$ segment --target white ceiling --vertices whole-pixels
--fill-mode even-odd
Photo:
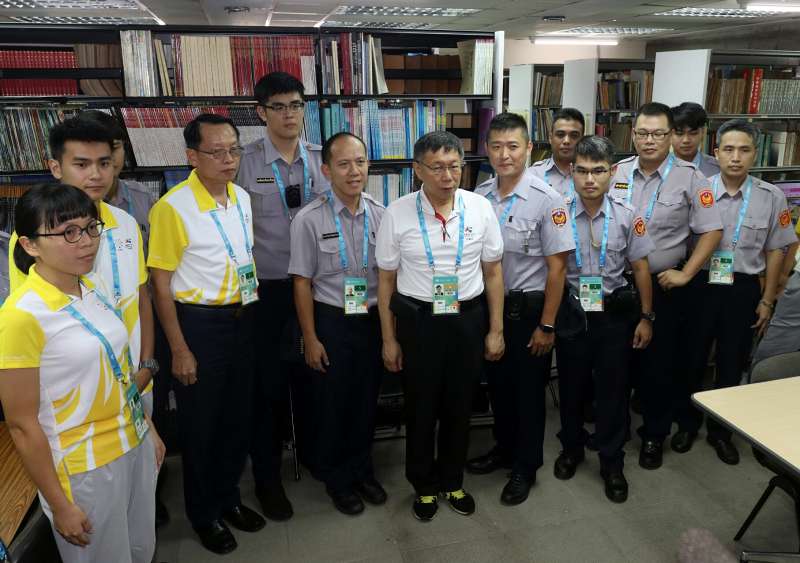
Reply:
[[[388,21],[434,23],[437,29],[466,30],[505,30],[508,38],[526,38],[536,34],[548,33],[579,26],[608,26],[670,28],[672,30],[637,38],[644,39],[677,35],[683,33],[734,27],[761,22],[774,22],[797,18],[800,14],[755,18],[712,18],[657,16],[652,14],[684,7],[739,8],[736,0],[717,2],[700,2],[680,0],[575,0],[571,1],[535,0],[497,0],[488,8],[485,0],[305,0],[118,0],[0,0],[0,22],[8,21],[15,16],[63,15],[136,17],[147,16],[149,11],[167,24],[230,25],[264,26],[266,22],[275,27],[310,27],[324,19],[339,21]],[[333,10],[345,3],[350,5],[476,8],[481,12],[459,17],[404,17],[332,15]],[[542,16],[565,16],[565,23],[547,23],[542,20]],[[229,13],[225,7],[250,8],[238,13]],[[27,7],[2,7],[21,3]]]

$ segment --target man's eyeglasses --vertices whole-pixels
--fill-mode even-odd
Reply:
[[[295,101],[287,105],[282,103],[267,104],[263,104],[263,107],[279,113],[283,113],[287,112],[287,110],[291,113],[297,113],[303,110],[305,103],[301,101]]]
[[[193,149],[198,152],[209,155],[215,160],[221,161],[225,159],[226,155],[230,154],[231,158],[237,159],[241,157],[244,151],[243,147],[238,146],[228,149],[219,149],[212,151],[205,151],[198,148]]]
[[[64,231],[56,233],[35,233],[34,237],[52,237],[63,236],[67,243],[74,244],[79,242],[85,232],[92,238],[99,238],[104,230],[104,223],[101,221],[92,221],[84,228],[82,228],[77,225],[69,225]]]
[[[576,176],[587,177],[590,173],[593,177],[597,177],[609,173],[610,169],[603,167],[598,167],[590,169],[586,169],[581,167],[577,167],[574,169],[574,173]]]
[[[644,130],[636,130],[633,132],[636,139],[640,140],[644,140],[651,136],[655,141],[660,141],[667,137],[671,132],[670,130],[665,131],[663,130],[650,131]]]
[[[445,171],[449,171],[451,175],[455,176],[461,174],[466,164],[462,162],[448,166],[444,166],[438,165],[431,166],[419,160],[415,161],[421,165],[427,168],[432,173],[437,176],[441,176],[444,175]]]

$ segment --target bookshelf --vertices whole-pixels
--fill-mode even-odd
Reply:
[[[539,147],[543,145],[549,146],[549,137],[555,111],[561,107],[563,94],[564,72],[564,65],[558,64],[521,64],[512,66],[509,70],[509,110],[524,116],[529,125],[529,132],[531,139],[536,145],[537,156],[541,156]]]

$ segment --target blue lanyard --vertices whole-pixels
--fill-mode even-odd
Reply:
[[[303,166],[304,202],[310,201],[311,197],[311,176],[309,171],[308,154],[301,140],[298,144],[300,156]],[[277,161],[273,161],[271,165],[275,181],[278,186],[281,198],[287,215],[290,213],[286,198],[286,186],[283,180],[277,165]]]
[[[653,213],[655,204],[659,195],[661,187],[666,180],[672,169],[675,161],[675,156],[670,153],[667,166],[662,176],[660,181],[651,198],[644,216],[645,223],[648,223]],[[636,163],[633,164],[630,175],[628,185],[627,203],[632,204],[633,193],[634,189],[634,174],[636,170]]]
[[[508,218],[514,204],[518,196],[516,193],[512,193],[510,198],[502,214],[498,220],[501,227],[503,226]],[[491,192],[488,194],[492,199],[496,199],[499,204],[500,200]]]
[[[599,261],[599,265],[601,273],[605,266],[606,260],[609,228],[611,209],[610,200],[607,196],[604,212],[604,220]],[[582,271],[582,259],[579,236],[577,228],[576,215],[577,202],[574,198],[570,205],[571,223],[575,247],[575,257],[577,268]],[[589,229],[592,230],[592,218],[587,215],[589,218]]]
[[[743,199],[739,209],[737,222],[732,240],[732,249],[735,250],[739,239],[742,226],[749,206],[753,182],[751,177],[748,177],[748,180],[745,186],[743,194]],[[718,200],[719,182],[720,176],[718,175],[714,177],[713,188],[715,200]]]
[[[115,301],[119,301],[122,296],[120,276],[118,258],[115,241],[112,234],[112,230],[105,230],[111,260],[113,284],[113,293]]]
[[[231,243],[219,219],[216,209],[212,209],[210,213],[226,248],[227,253],[234,263],[238,264],[238,260]],[[250,241],[244,216],[237,197],[237,201],[236,205],[240,220],[244,236],[246,252],[251,263],[252,261],[252,253]]]
[[[428,264],[431,269],[435,271],[435,265],[427,228],[423,212],[421,198],[421,190],[417,193],[416,206],[420,229],[427,257]],[[455,263],[455,270],[457,272],[461,264],[463,253],[465,225],[465,214],[463,197],[458,197],[459,213],[459,235],[457,251]]]
[[[702,154],[699,149],[696,156],[693,160],[693,163],[695,166],[698,170],[701,164]]]
[[[330,190],[327,195],[328,201],[335,224],[338,236],[340,260],[342,268],[347,272],[348,266],[348,262],[346,246],[340,219],[339,215],[335,213],[333,199],[333,195]],[[368,268],[369,229],[369,220],[367,207],[365,202],[364,207],[364,221],[362,251],[362,268],[365,273]]]

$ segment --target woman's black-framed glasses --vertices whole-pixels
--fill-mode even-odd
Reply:
[[[101,221],[91,221],[86,227],[82,228],[77,225],[70,225],[60,232],[54,233],[36,233],[33,237],[52,237],[63,236],[67,243],[74,244],[78,243],[82,238],[84,233],[88,234],[91,238],[96,238],[100,237],[104,230],[105,224]]]

